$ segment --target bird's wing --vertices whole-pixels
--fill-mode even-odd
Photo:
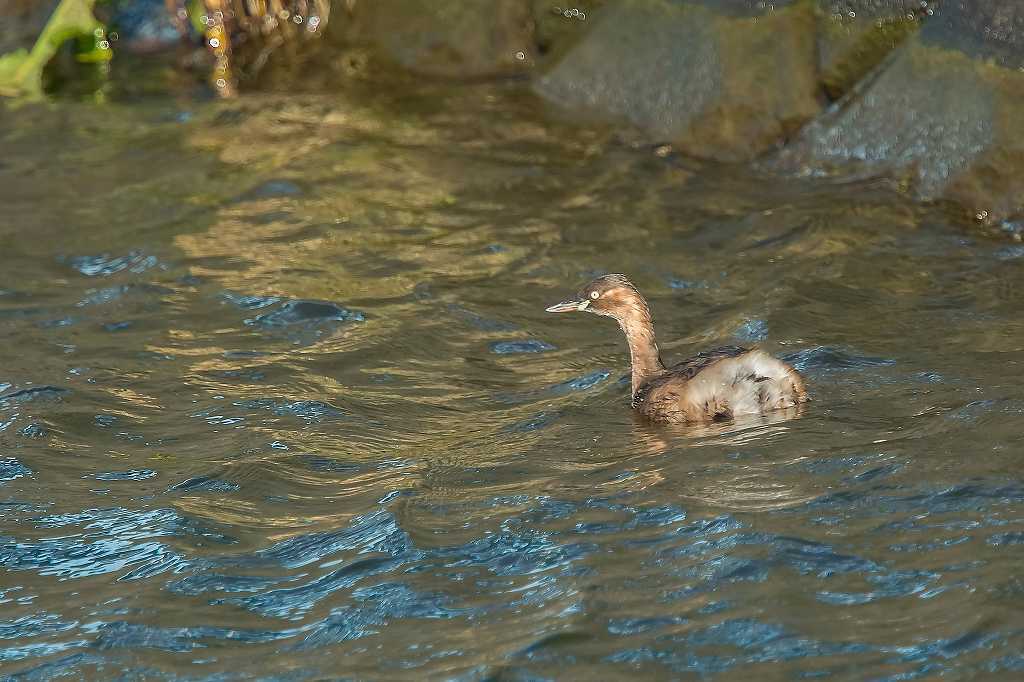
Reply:
[[[747,348],[738,346],[724,346],[701,352],[669,368],[668,373],[675,376],[682,376],[688,380],[712,364],[722,359],[736,357],[751,351]]]

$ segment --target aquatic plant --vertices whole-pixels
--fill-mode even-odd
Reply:
[[[5,55],[0,55],[0,95],[11,96],[32,96],[42,93],[42,70],[65,42],[76,39],[92,39],[92,48],[79,53],[77,57],[80,61],[93,62],[109,60],[112,55],[104,26],[93,14],[94,0],[61,0],[31,50],[21,49]]]

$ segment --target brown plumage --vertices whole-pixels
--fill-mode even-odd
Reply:
[[[702,352],[668,369],[662,362],[655,338],[652,318],[646,300],[623,274],[613,274],[599,277],[581,289],[576,298],[548,307],[547,312],[590,312],[616,319],[625,334],[630,351],[632,376],[631,391],[633,408],[649,419],[660,422],[691,423],[728,419],[743,414],[757,414],[796,406],[808,400],[803,378],[791,366],[757,349],[729,346]]]

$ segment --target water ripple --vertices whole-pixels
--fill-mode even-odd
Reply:
[[[113,256],[106,254],[91,256],[77,256],[69,258],[66,261],[70,266],[84,275],[92,277],[99,276],[109,276],[126,270],[133,273],[139,274],[159,265],[158,259],[154,256],[137,251],[132,251],[123,256]]]
[[[246,320],[246,324],[265,328],[284,327],[292,325],[306,325],[333,322],[361,322],[365,320],[363,313],[357,311],[353,311],[332,302],[304,300],[292,300],[284,303],[277,309]]]
[[[242,408],[266,410],[278,416],[293,416],[298,417],[308,423],[319,423],[326,419],[337,418],[343,416],[343,412],[326,403],[318,401],[294,401],[278,400],[270,398],[257,398],[241,401],[235,401],[234,405]]]
[[[18,540],[8,537],[0,538],[0,566],[12,571],[32,570],[41,575],[50,575],[65,579],[73,579],[131,570],[122,576],[149,577],[164,572],[182,570],[190,564],[187,560],[158,539],[185,534],[195,534],[207,539],[224,542],[223,537],[203,530],[170,508],[143,511],[115,508],[86,510],[80,513],[48,515],[35,520],[39,529],[52,529],[81,526],[82,531],[34,540]]]
[[[384,509],[354,518],[348,527],[337,531],[304,535],[285,540],[255,554],[259,560],[276,562],[287,568],[298,568],[345,551],[381,552],[396,556],[406,553],[411,549],[409,537],[399,526],[393,515]]]
[[[388,680],[761,678],[794,679],[1016,679],[1024,668],[1019,557],[1024,541],[1024,480],[1018,465],[1024,412],[1020,248],[969,235],[940,208],[913,204],[883,183],[777,179],[661,153],[601,126],[549,117],[511,81],[376,87],[372,78],[336,97],[250,93],[236,104],[187,102],[191,122],[175,122],[182,100],[115,106],[76,101],[4,111],[0,193],[6,193],[0,318],[8,348],[0,384],[0,678],[7,679],[320,679],[337,675]],[[803,413],[702,428],[654,426],[634,419],[627,405],[629,352],[614,324],[591,317],[556,320],[542,310],[585,278],[609,271],[626,271],[649,296],[663,348],[705,348],[734,336],[770,342],[807,375],[814,400]]]
[[[555,347],[548,343],[538,340],[524,340],[520,341],[506,341],[494,342],[490,345],[491,351],[497,354],[521,354],[540,353],[555,350]]]
[[[38,386],[21,389],[4,395],[0,395],[0,408],[7,408],[16,405],[39,401],[58,401],[70,392],[71,390],[55,386]]]
[[[13,457],[0,457],[0,483],[14,480],[26,476],[31,476],[33,471]]]
[[[802,350],[784,357],[784,359],[799,371],[804,372],[856,369],[860,368],[890,366],[897,363],[894,359],[879,357],[859,355],[836,348],[823,346],[819,346]]]

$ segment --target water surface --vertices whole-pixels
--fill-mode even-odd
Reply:
[[[807,183],[664,156],[624,134],[560,118],[512,85],[282,97],[260,94],[225,103],[155,98],[101,105],[64,100],[0,112],[0,326],[4,343],[0,379],[0,670],[10,678],[505,680],[580,679],[1011,679],[1024,673],[1024,485],[1023,248],[974,238],[935,209],[914,205],[883,182]],[[718,344],[755,343],[793,362],[807,375],[814,401],[806,413],[691,430],[635,423],[628,410],[627,352],[614,324],[591,316],[550,316],[542,310],[597,273],[626,271],[649,296],[667,360]]]

